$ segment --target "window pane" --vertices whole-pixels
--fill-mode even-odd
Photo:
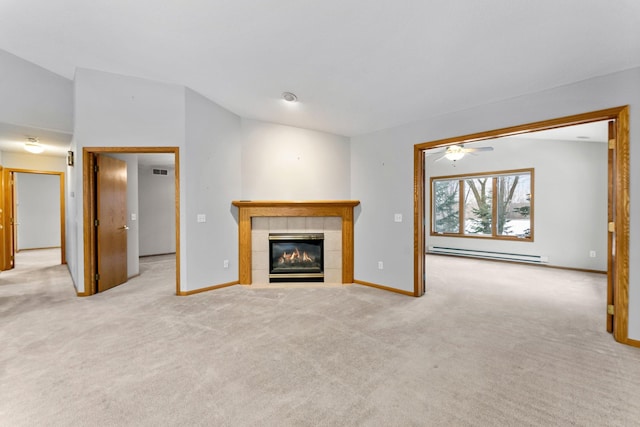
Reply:
[[[465,180],[465,201],[464,199],[465,234],[480,235],[492,235],[492,191],[493,185],[491,176],[490,177],[478,178]]]
[[[523,238],[529,238],[531,233],[530,212],[531,186],[530,173],[524,174],[501,176],[497,177],[497,229],[497,234],[515,236]]]
[[[433,182],[433,198],[434,202],[433,225],[434,232],[439,233],[459,233],[459,180],[440,180]]]

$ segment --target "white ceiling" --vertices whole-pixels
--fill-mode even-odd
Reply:
[[[546,140],[585,143],[604,143],[608,142],[608,121],[601,121],[577,125],[568,126],[541,131],[537,131],[486,140],[464,143],[464,147],[490,147],[515,140]],[[446,149],[441,147],[427,150],[425,152],[427,156],[439,155],[431,158],[435,161],[441,158]],[[489,153],[480,153],[483,158],[491,155],[490,151]]]
[[[563,141],[586,142],[597,142],[604,143],[608,142],[608,121],[600,121],[596,122],[558,128],[542,131],[532,132],[512,137],[513,138],[540,139]]]
[[[13,125],[0,122],[0,151],[20,152],[25,153],[24,149],[24,145],[29,137],[36,137],[38,141],[45,149],[42,155],[50,155],[59,157],[67,155],[72,137],[71,134],[64,133],[37,128]]]
[[[409,0],[268,0],[264,1],[198,0],[171,1],[143,0],[1,0],[0,5],[0,48],[71,79],[77,66],[187,86],[241,116],[351,136],[400,125],[420,119],[541,90],[629,68],[640,66],[640,0],[482,0],[415,1]],[[291,109],[279,97],[284,90],[296,93],[301,101]]]

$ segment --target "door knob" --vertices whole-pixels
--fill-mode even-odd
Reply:
[[[122,226],[124,227],[120,227],[120,229],[128,230],[130,228],[126,225]]]

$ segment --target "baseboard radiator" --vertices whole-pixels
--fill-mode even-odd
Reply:
[[[427,253],[452,255],[459,256],[471,257],[500,260],[540,264],[544,264],[548,262],[547,257],[538,255],[517,254],[513,253],[499,252],[479,250],[464,249],[436,246],[429,246]]]

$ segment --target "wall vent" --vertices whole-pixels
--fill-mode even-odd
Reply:
[[[168,170],[164,169],[155,169],[154,167],[153,172],[153,174],[156,175],[168,175]]]

